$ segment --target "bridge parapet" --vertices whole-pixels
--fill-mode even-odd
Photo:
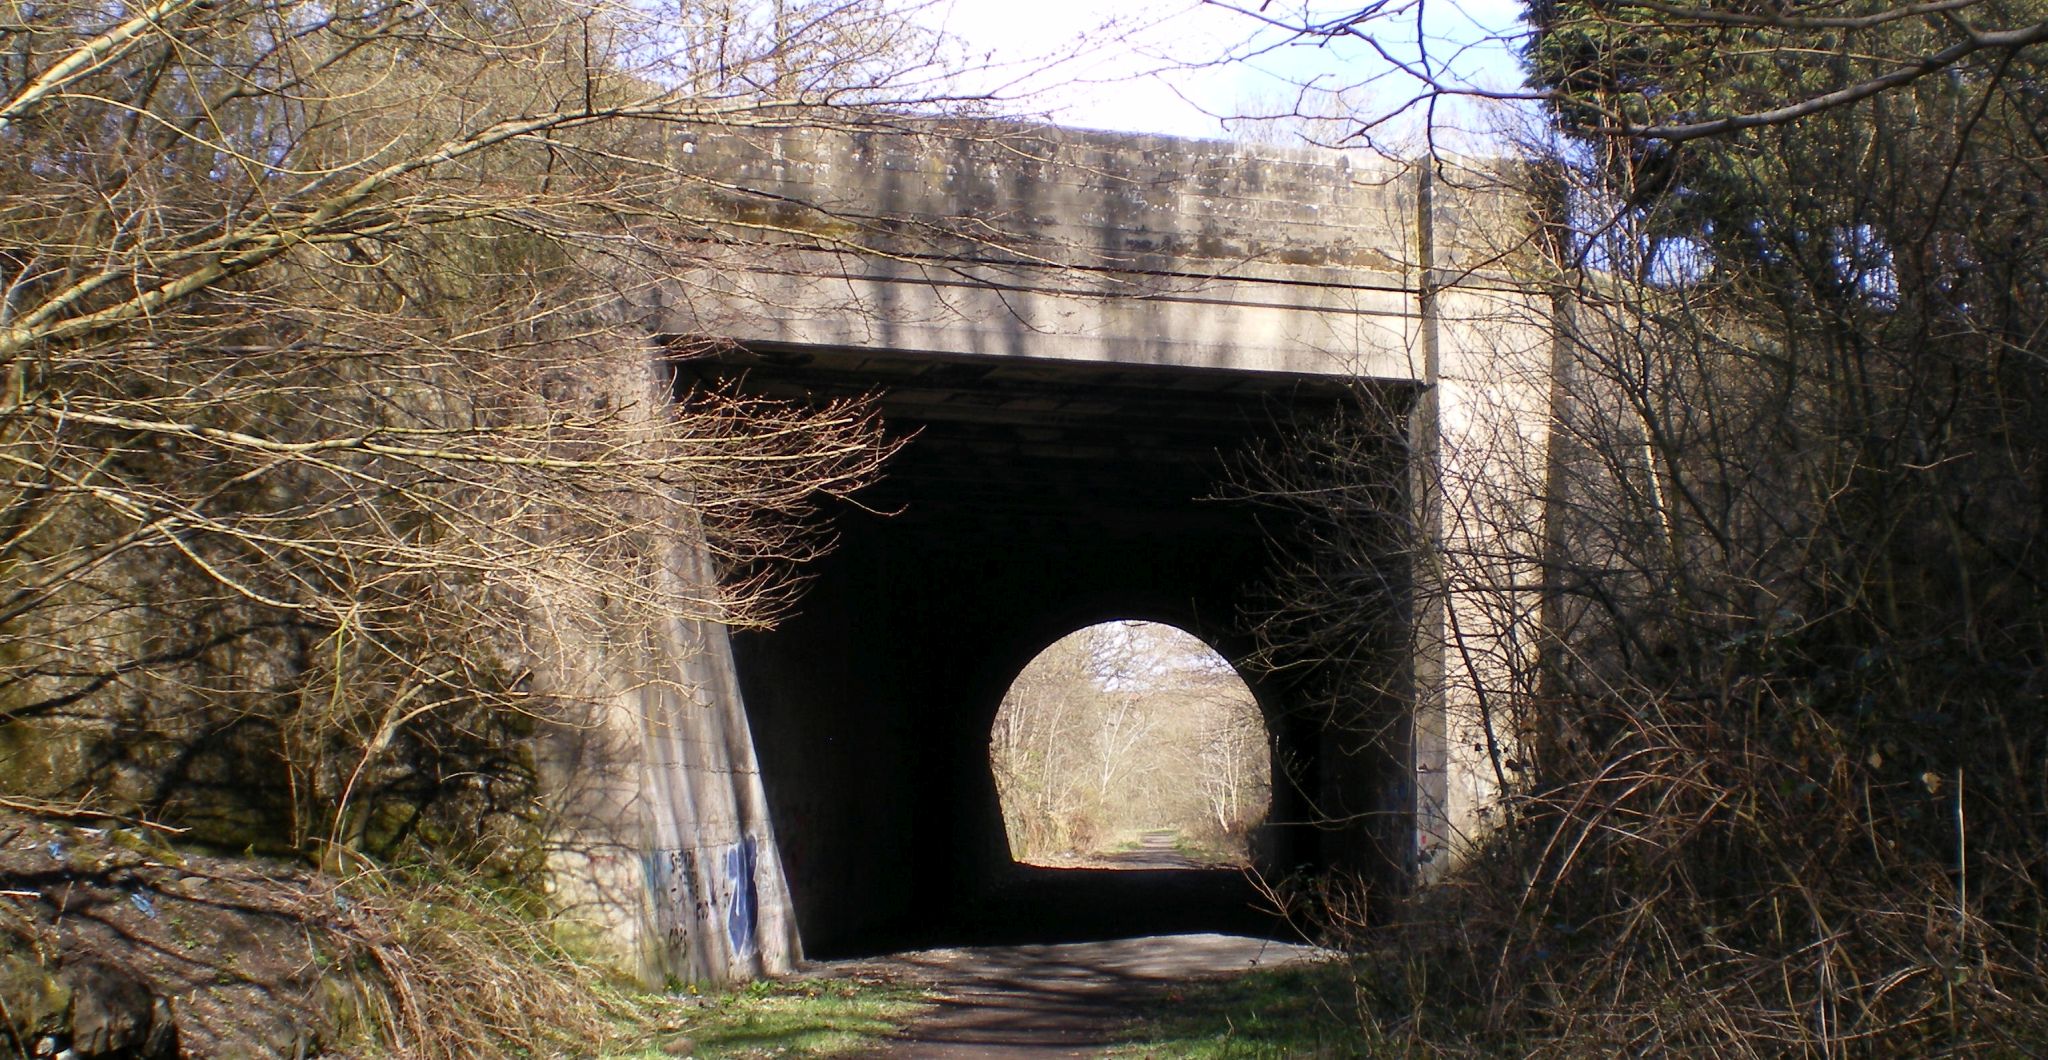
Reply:
[[[678,142],[678,170],[690,174],[680,191],[722,245],[707,267],[680,278],[654,310],[663,330],[765,343],[1402,379],[1417,379],[1417,184],[1411,172],[1334,153],[1253,149],[1225,143],[1097,133],[1000,122],[913,122],[874,127],[705,132]]]
[[[686,135],[679,143],[679,170],[720,175],[698,189],[718,207],[716,216],[740,230],[753,220],[779,227],[790,242],[845,242],[885,252],[969,260],[994,260],[1137,272],[1255,275],[1328,283],[1331,268],[1380,272],[1396,284],[1412,265],[1399,253],[1414,206],[1412,182],[1393,163],[1367,164],[1340,153],[1248,148],[1223,142],[1091,132],[1012,123],[934,121],[866,127],[776,130],[764,135],[729,129]]]

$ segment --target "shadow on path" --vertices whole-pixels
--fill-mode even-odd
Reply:
[[[903,1030],[896,1043],[880,1055],[917,1060],[969,1057],[1066,1057],[1094,1055],[1117,1042],[1117,1032],[1149,1001],[1180,983],[1313,959],[1315,951],[1307,947],[1232,935],[1203,934],[1140,937],[1110,941],[934,950],[819,965],[813,975],[879,975],[901,977],[929,984],[940,997],[938,1008]]]
[[[1221,932],[1281,939],[1295,937],[1251,877],[1241,869],[1196,862],[1173,850],[1142,849],[1093,857],[1084,867],[1012,864],[985,881],[979,891],[962,897],[946,918],[947,941],[973,945],[1009,945],[1038,942],[1073,942],[1136,936]]]

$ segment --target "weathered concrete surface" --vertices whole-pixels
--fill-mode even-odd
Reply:
[[[546,646],[548,657],[535,659],[535,690],[586,710],[576,724],[552,727],[538,745],[537,764],[550,799],[550,871],[565,934],[594,937],[646,981],[724,982],[789,972],[803,956],[788,889],[738,686],[727,628],[715,622],[676,615],[624,616],[601,600],[552,596],[535,600],[536,645]],[[661,599],[715,601],[713,570],[696,526],[678,526],[661,574]],[[617,377],[604,381],[608,407],[657,411],[666,399],[667,373],[657,373],[650,357],[623,364]]]
[[[741,219],[716,226],[732,244],[726,256],[680,278],[654,310],[669,331],[794,345],[1413,379],[1415,188],[1398,170],[1328,154],[1246,149],[1222,143],[1069,131],[989,122],[847,132],[793,130],[766,137],[711,133],[684,144],[691,171],[717,174],[715,184],[691,187],[707,217]]]
[[[1522,269],[1529,258],[1527,208],[1511,173],[1446,163],[1426,173],[1425,215],[1430,273],[1423,293],[1425,388],[1413,436],[1432,483],[1418,491],[1417,511],[1430,526],[1429,559],[1422,566],[1414,636],[1420,676],[1416,702],[1417,878],[1427,881],[1453,865],[1492,824],[1502,790],[1520,780],[1519,724],[1511,705],[1527,702],[1533,689],[1523,688],[1538,641],[1539,577],[1533,558],[1542,555],[1553,340],[1550,303]]]
[[[622,861],[579,891],[637,929],[650,968],[723,979],[782,969],[797,952],[846,953],[973,939],[1011,871],[986,755],[988,727],[1007,684],[1040,648],[1077,627],[1112,618],[1156,619],[1190,630],[1238,662],[1252,651],[1242,622],[1288,529],[1250,504],[1228,503],[1233,457],[1313,411],[1350,407],[1404,455],[1420,548],[1388,559],[1413,598],[1380,617],[1410,648],[1343,717],[1318,711],[1303,693],[1316,668],[1245,673],[1276,741],[1274,822],[1255,844],[1263,871],[1346,871],[1382,894],[1439,870],[1478,829],[1513,765],[1512,729],[1490,723],[1532,638],[1530,578],[1501,558],[1538,533],[1549,348],[1540,304],[1504,280],[1523,235],[1520,206],[1478,170],[1362,164],[1339,156],[985,123],[706,135],[678,142],[679,200],[702,215],[698,263],[635,305],[651,332],[672,339],[734,339],[732,351],[678,366],[678,388],[710,380],[796,401],[875,392],[887,421],[912,442],[862,508],[837,513],[838,550],[816,566],[804,604],[780,629],[727,644],[721,630],[681,627],[645,649],[675,684],[615,688],[606,756],[633,763],[580,818],[613,825]],[[1124,934],[1170,905],[1074,880],[1072,898],[1130,911]],[[1081,928],[1044,920],[1063,903],[1039,896],[1035,923],[994,914],[1008,929],[1072,935]],[[1243,914],[1243,897],[1223,897],[1213,925]],[[708,577],[683,548],[675,576]]]

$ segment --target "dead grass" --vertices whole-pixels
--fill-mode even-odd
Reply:
[[[145,1014],[161,999],[186,1055],[405,1057],[432,1060],[513,1055],[552,1057],[695,1055],[843,1054],[892,1031],[924,1002],[922,988],[907,983],[767,983],[720,995],[650,993],[564,946],[554,935],[545,909],[530,893],[467,873],[365,871],[340,879],[291,863],[195,854],[178,850],[158,831],[103,819],[64,819],[0,809],[0,1055],[27,1054],[45,1039],[64,1044],[79,1005],[125,1003]],[[106,984],[77,986],[85,969],[111,970],[120,987],[105,1003],[80,999]]]
[[[1327,886],[1278,896],[1354,954],[1338,997],[1323,983],[1316,996],[1379,1055],[1776,1057],[2023,1056],[2048,1054],[2048,969],[2042,887],[2026,839],[2004,828],[2027,812],[2022,801],[1984,789],[1973,796],[1949,777],[1890,779],[1880,759],[1833,738],[1820,719],[1788,707],[1747,732],[1703,723],[1699,706],[1662,702],[1618,712],[1608,741],[1559,760],[1556,783],[1516,801],[1514,819],[1446,883],[1395,905],[1392,921],[1367,924],[1355,889]]]

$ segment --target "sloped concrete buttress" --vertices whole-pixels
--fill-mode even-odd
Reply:
[[[550,630],[557,655],[544,670],[543,690],[582,706],[582,718],[550,729],[541,739],[541,768],[552,803],[551,878],[566,927],[586,934],[595,948],[617,952],[644,981],[727,982],[790,972],[803,957],[789,892],[735,669],[729,631],[717,622],[671,615],[637,641],[609,642],[577,616],[561,616]],[[708,585],[711,574],[705,550],[683,529],[663,576],[696,585]]]
[[[715,622],[674,619],[671,634],[683,677],[680,686],[643,688],[652,843],[647,858],[647,882],[654,923],[662,934],[658,951],[665,971],[685,979],[728,981],[790,971],[802,955],[779,848],[768,809],[752,733],[736,672],[729,630]],[[711,574],[705,550],[692,546],[686,552],[692,562],[691,576],[709,581]]]
[[[668,602],[656,613],[574,593],[570,577],[533,589],[529,642],[534,693],[560,710],[534,737],[535,763],[544,793],[548,872],[560,932],[573,944],[611,958],[645,982],[730,982],[790,972],[803,954],[726,626],[715,620],[720,607],[713,563],[698,526],[682,521],[673,527],[649,597]],[[570,381],[602,406],[647,419],[665,415],[670,379],[649,348],[623,351],[608,378]]]

